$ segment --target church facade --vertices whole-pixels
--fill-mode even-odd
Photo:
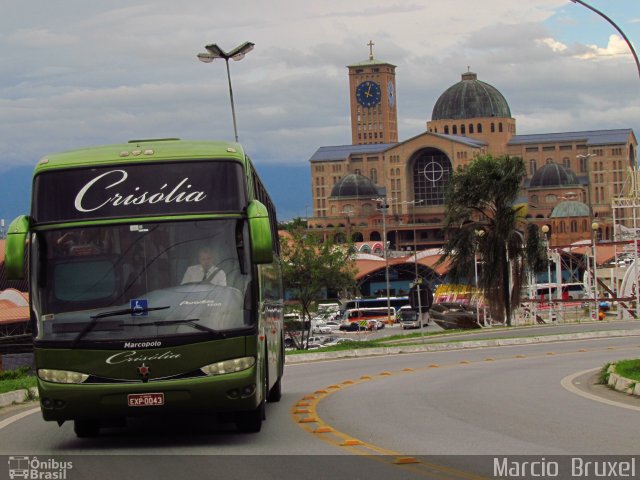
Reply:
[[[615,213],[611,205],[614,198],[628,195],[631,187],[630,172],[637,170],[637,142],[633,129],[616,129],[519,135],[507,101],[495,87],[480,80],[474,72],[463,72],[461,80],[445,90],[436,102],[424,132],[406,140],[398,141],[395,65],[375,59],[370,42],[370,59],[348,66],[352,133],[352,145],[321,146],[310,159],[313,207],[313,217],[308,219],[308,227],[336,240],[350,238],[354,241],[380,241],[385,233],[393,250],[438,248],[445,242],[444,219],[446,186],[453,172],[460,166],[468,165],[476,156],[485,154],[519,156],[525,161],[527,174],[522,183],[520,203],[527,205],[526,217],[538,225],[550,226],[552,244],[559,245],[591,238],[593,221],[597,221],[597,235],[600,240],[612,240]]]

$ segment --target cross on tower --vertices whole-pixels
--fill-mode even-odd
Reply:
[[[367,45],[369,46],[370,50],[369,59],[372,60],[374,59],[373,52],[373,46],[375,45],[370,39],[370,41]]]

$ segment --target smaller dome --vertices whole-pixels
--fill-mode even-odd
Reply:
[[[378,190],[374,183],[367,177],[357,174],[349,174],[338,181],[333,187],[330,195],[332,198],[351,197],[361,198],[362,197],[372,199],[379,195]]]
[[[590,215],[589,207],[585,203],[577,201],[564,201],[557,204],[552,211],[551,218],[576,217],[589,217]]]
[[[573,171],[561,165],[554,163],[550,163],[544,165],[534,173],[530,181],[529,187],[553,187],[579,184],[577,177]]]

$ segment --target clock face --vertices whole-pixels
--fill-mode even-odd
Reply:
[[[370,81],[364,81],[357,86],[356,91],[356,99],[362,106],[367,107],[372,107],[376,105],[380,102],[381,98],[381,91],[380,86],[376,82]]]
[[[388,102],[390,107],[393,107],[395,103],[395,96],[394,85],[393,83],[390,79],[387,86],[388,88]]]

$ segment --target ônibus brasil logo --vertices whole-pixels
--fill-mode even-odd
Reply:
[[[71,461],[62,461],[50,458],[44,459],[38,459],[38,457],[20,456],[9,456],[8,462],[9,476],[12,480],[18,478],[26,479],[49,480],[66,480],[68,471],[72,469],[73,465]]]

